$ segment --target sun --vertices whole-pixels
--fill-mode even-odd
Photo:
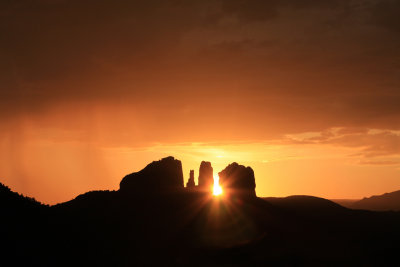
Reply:
[[[220,185],[214,185],[213,190],[213,194],[214,196],[218,196],[222,194],[223,193],[222,189]]]
[[[218,175],[214,175],[214,182],[213,191],[213,195],[216,196],[222,195],[223,191],[221,186],[219,184],[219,177]]]

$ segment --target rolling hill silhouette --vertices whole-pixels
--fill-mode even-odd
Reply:
[[[360,209],[378,211],[387,211],[391,210],[396,211],[400,211],[400,190],[389,193],[387,193],[380,195],[373,196],[366,198],[364,198],[351,204],[348,206],[354,209]]]
[[[171,156],[152,163],[141,171],[128,175],[121,181],[119,191],[94,191],[83,194],[70,201],[52,206],[47,206],[13,192],[4,186],[0,187],[1,229],[2,243],[0,263],[3,267],[9,263],[14,266],[95,266],[141,266],[145,265],[180,266],[244,266],[279,265],[387,265],[397,260],[397,255],[400,245],[400,212],[378,212],[348,209],[324,199],[307,196],[294,196],[286,198],[257,198],[252,191],[254,174],[250,167],[233,164],[225,171],[227,184],[231,191],[238,190],[240,194],[233,193],[222,197],[213,197],[209,191],[188,189],[183,186],[181,163]]]
[[[272,197],[268,197],[262,198],[272,204],[281,208],[290,210],[294,212],[311,212],[316,214],[327,213],[332,213],[345,212],[348,210],[340,205],[329,200],[317,197],[310,196],[304,195],[296,195],[283,198]]]

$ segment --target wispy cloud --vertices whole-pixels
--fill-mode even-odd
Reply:
[[[350,155],[354,157],[369,158],[375,158],[392,156],[395,157],[400,155],[400,135],[399,131],[394,131],[375,129],[358,129],[350,128],[352,129],[340,128],[332,128],[321,132],[317,132],[295,135],[286,135],[286,141],[290,144],[301,144],[305,145],[309,144],[328,145],[350,148],[354,150]],[[396,164],[397,161],[389,160],[360,160],[359,164],[390,165]]]

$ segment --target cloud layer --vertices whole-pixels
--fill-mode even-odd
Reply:
[[[173,1],[60,1],[6,1],[2,3],[0,18],[2,32],[0,48],[1,58],[1,116],[10,118],[14,114],[39,112],[39,116],[61,103],[108,103],[112,105],[136,106],[138,110],[159,115],[166,112],[179,123],[188,123],[173,112],[187,112],[194,121],[205,115],[217,127],[216,117],[220,123],[235,115],[237,123],[251,122],[255,136],[263,136],[266,129],[260,125],[265,122],[279,134],[342,126],[378,128],[398,130],[400,126],[399,53],[398,23],[394,16],[400,8],[396,1],[305,1]],[[297,125],[299,119],[308,121]],[[127,113],[136,111],[132,108]]]
[[[174,146],[179,143],[243,143],[296,146],[327,146],[354,150],[350,155],[358,165],[393,166],[397,164],[399,155],[400,105],[400,23],[398,19],[400,4],[394,0],[306,1],[284,0],[220,0],[184,1],[176,0],[122,1],[90,0],[74,1],[23,0],[0,2],[0,145],[14,160],[9,166],[21,161],[30,145],[54,143],[63,152],[69,143],[90,147],[87,156],[100,163],[100,149],[148,148],[158,144]],[[24,177],[29,173],[14,170],[6,173],[14,177]]]

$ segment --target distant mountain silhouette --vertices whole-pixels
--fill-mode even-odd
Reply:
[[[340,205],[347,208],[351,208],[351,206],[356,202],[360,200],[358,199],[330,199],[331,201]]]
[[[271,197],[267,197],[263,198],[263,199],[276,206],[287,209],[294,210],[301,212],[309,211],[310,212],[335,212],[347,210],[340,205],[329,200],[317,197],[312,196],[300,195],[295,195],[283,198]]]
[[[378,211],[389,211],[391,210],[396,211],[400,211],[400,190],[389,193],[386,193],[381,195],[377,195],[366,198],[364,198],[349,205],[350,208],[356,209],[360,209]]]
[[[309,219],[316,219],[318,220],[322,219],[327,220],[327,219],[334,220],[344,217],[348,216],[352,211],[332,201],[325,199],[317,197],[304,195],[295,195],[281,198],[275,197],[264,197],[263,199],[275,207],[279,208],[281,211],[285,211]]]
[[[293,196],[285,198],[259,198],[255,196],[254,172],[250,168],[237,164],[229,165],[221,177],[231,189],[247,192],[246,197],[236,194],[227,194],[216,198],[209,192],[184,188],[181,162],[171,157],[151,163],[141,171],[125,176],[118,191],[93,191],[82,194],[72,200],[52,206],[47,206],[13,192],[4,186],[0,187],[1,212],[0,229],[1,239],[0,266],[194,266],[292,266],[329,265],[386,266],[397,261],[400,244],[400,212],[378,212],[347,209],[325,199],[307,196]]]

